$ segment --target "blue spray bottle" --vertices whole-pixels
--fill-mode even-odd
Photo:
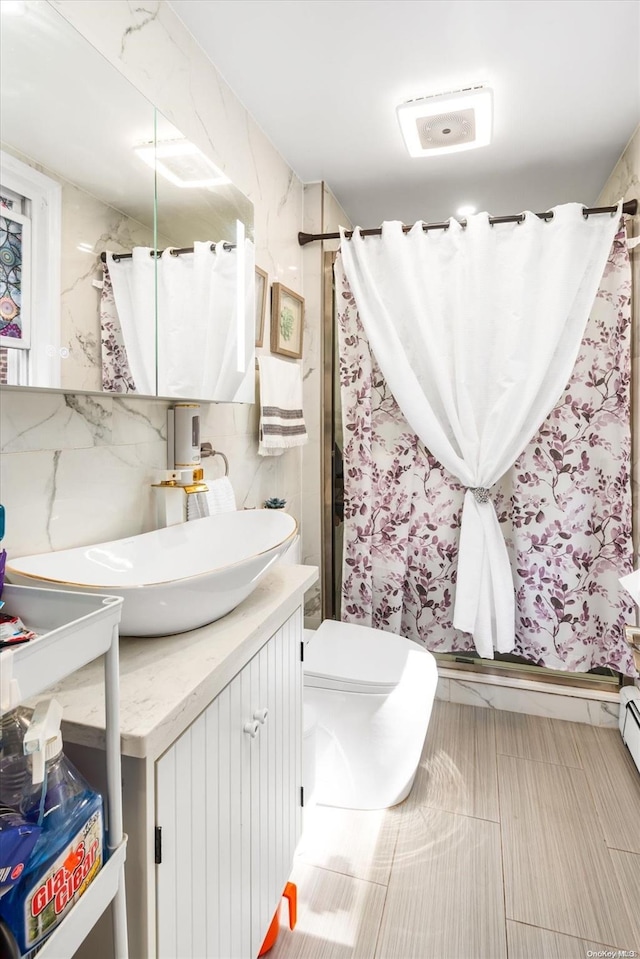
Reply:
[[[25,954],[39,944],[52,932],[97,875],[104,858],[103,804],[101,795],[93,790],[63,753],[60,726],[63,708],[54,700],[44,700],[37,705],[24,739],[24,754],[31,756],[33,785],[20,806],[25,819],[38,825],[42,830],[21,879],[0,901],[0,915],[16,938],[21,954]]]

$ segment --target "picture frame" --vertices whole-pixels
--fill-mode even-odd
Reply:
[[[299,360],[302,356],[304,317],[304,298],[280,283],[273,283],[272,288],[271,315],[271,352]]]
[[[268,278],[268,273],[257,266],[255,268],[255,347],[263,347],[265,319],[267,310]]]

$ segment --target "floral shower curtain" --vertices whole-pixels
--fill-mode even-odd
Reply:
[[[621,636],[633,609],[619,587],[618,578],[632,569],[631,527],[629,398],[630,270],[623,229],[614,242],[569,385],[548,418],[492,494],[510,558],[516,594],[516,634],[513,652],[549,668],[579,671],[605,665],[632,676],[635,668]],[[345,528],[342,617],[348,621],[371,625],[408,636],[441,653],[474,649],[472,636],[454,629],[452,619],[464,488],[423,446],[400,412],[371,352],[339,257],[336,266],[336,292],[344,424]]]
[[[552,409],[570,375],[618,224],[615,216],[584,217],[581,204],[571,203],[555,207],[547,221],[529,213],[495,230],[486,212],[469,217],[464,226],[452,218],[444,231],[430,232],[419,222],[405,233],[400,222],[383,223],[380,237],[365,240],[358,229],[341,246],[343,265],[359,310],[360,318],[382,373],[409,424],[429,450],[466,488],[461,521],[453,621],[455,628],[472,633],[477,651],[487,657],[513,649],[515,610],[512,576],[506,544],[489,491],[508,470]]]

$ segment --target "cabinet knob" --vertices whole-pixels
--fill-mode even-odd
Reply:
[[[244,724],[243,731],[248,734],[249,734],[251,738],[256,738],[259,730],[260,723],[256,720],[252,721]]]
[[[258,710],[254,711],[253,715],[253,719],[258,721],[258,723],[265,724],[268,713],[268,708],[263,708]]]

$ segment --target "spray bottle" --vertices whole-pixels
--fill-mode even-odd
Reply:
[[[24,737],[24,753],[32,759],[32,785],[21,804],[20,810],[25,819],[40,828],[41,832],[20,881],[0,900],[0,917],[11,930],[23,955],[41,943],[59,923],[93,880],[102,866],[104,855],[103,803],[101,795],[93,790],[63,753],[60,726],[63,708],[54,700],[45,700],[37,704],[30,726]]]
[[[19,707],[0,717],[0,899],[19,881],[41,831],[35,823],[27,821],[20,811],[20,805],[30,787],[32,777],[30,759],[24,755],[24,737],[29,727],[30,711]],[[0,948],[0,956],[4,955]]]

